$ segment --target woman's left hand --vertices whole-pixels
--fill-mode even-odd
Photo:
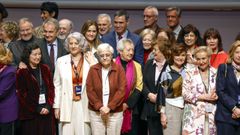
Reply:
[[[164,129],[167,128],[167,117],[165,113],[161,113],[161,118],[160,119],[162,126]]]
[[[49,110],[45,108],[42,108],[41,112],[39,113],[42,115],[47,115],[49,112]]]

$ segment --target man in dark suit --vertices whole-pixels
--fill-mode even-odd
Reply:
[[[152,30],[157,34],[158,34],[161,29],[158,25],[157,23],[158,19],[158,9],[156,7],[152,6],[147,6],[144,10],[143,15],[144,23],[144,27],[139,29],[134,32],[135,33],[139,35],[144,29],[148,28]]]
[[[43,32],[44,38],[42,39],[41,40],[39,45],[41,49],[42,53],[42,62],[43,64],[47,64],[50,68],[52,73],[54,73],[55,61],[56,63],[57,58],[58,58],[66,54],[67,54],[67,52],[64,47],[63,43],[64,41],[58,38],[57,39],[59,28],[59,24],[57,20],[53,18],[48,18],[50,19],[45,20],[43,24]]]
[[[142,42],[141,38],[137,35],[133,33],[132,33],[127,29],[129,22],[129,16],[127,12],[128,11],[122,10],[118,10],[114,15],[114,31],[110,32],[102,37],[102,39],[101,39],[103,43],[109,43],[114,49],[114,59],[117,55],[117,44],[120,39],[125,38],[131,39],[134,43],[135,47],[134,54],[134,59],[142,65],[143,65],[143,59],[144,51]]]
[[[178,41],[178,36],[181,30],[182,30],[182,26],[180,25],[181,13],[182,13],[180,8],[176,7],[169,7],[167,8],[166,9],[166,19],[168,27],[173,31],[174,35],[176,40]]]

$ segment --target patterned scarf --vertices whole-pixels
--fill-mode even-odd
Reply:
[[[238,71],[240,71],[240,65],[236,64],[233,60],[232,63],[232,64],[234,68]]]
[[[131,60],[127,63],[126,67],[126,71],[125,72],[127,81],[127,85],[126,87],[124,102],[126,102],[130,94],[136,78],[135,77],[135,69],[133,60]],[[122,126],[121,133],[128,133],[131,129],[132,112],[132,110],[131,109],[127,109],[126,111],[125,109],[123,116],[124,116]],[[120,57],[119,55],[116,59],[115,63],[122,66]]]

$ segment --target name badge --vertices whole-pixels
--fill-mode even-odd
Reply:
[[[76,87],[75,85],[75,91],[76,95],[81,95],[82,90],[82,86],[81,85],[77,85]]]
[[[207,103],[205,107],[205,112],[209,113],[213,112],[214,106],[213,104]]]
[[[45,94],[40,94],[39,97],[39,104],[45,104],[46,102]]]

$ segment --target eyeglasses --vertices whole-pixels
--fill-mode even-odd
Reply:
[[[106,54],[101,54],[98,56],[102,59],[107,58],[111,58],[112,56],[112,54],[108,53]]]

